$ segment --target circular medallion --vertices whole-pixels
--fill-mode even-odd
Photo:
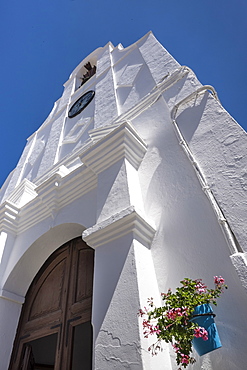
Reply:
[[[96,93],[92,90],[90,90],[80,97],[72,106],[69,111],[68,116],[69,118],[73,118],[74,117],[83,111],[86,107],[92,100],[95,94]]]

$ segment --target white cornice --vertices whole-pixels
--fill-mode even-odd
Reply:
[[[133,233],[133,238],[139,241],[147,247],[150,247],[155,233],[155,229],[139,214],[135,210],[133,206],[132,206],[124,210],[119,213],[112,216],[108,219],[102,222],[97,224],[90,228],[84,231],[82,235],[84,241],[93,248],[96,248],[100,246],[108,243],[114,240],[119,239],[124,236],[128,234]]]
[[[97,174],[117,162],[120,158],[126,158],[137,170],[147,150],[147,146],[130,123],[125,122],[109,128],[108,127],[97,133],[98,137],[103,136],[96,143],[92,142],[90,147],[83,150],[79,156],[83,163],[73,170],[71,170],[64,165],[62,165],[54,171],[46,175],[38,185],[25,180],[18,186],[10,196],[7,202],[5,202],[0,210],[0,225],[4,228],[16,233],[20,233],[35,225],[49,217],[54,219],[59,210],[97,187]]]
[[[48,217],[54,218],[58,211],[93,189],[97,187],[97,177],[92,171],[85,166],[81,166],[63,177],[59,172],[56,173],[36,188],[37,196],[34,200],[21,209],[18,227],[18,232],[21,232],[27,229]]]
[[[20,208],[26,204],[37,196],[37,194],[35,191],[36,185],[26,179],[24,179],[16,188],[8,199],[8,201],[9,201],[14,204]]]
[[[126,158],[137,170],[147,150],[147,146],[130,123],[124,122],[119,126],[111,131],[96,143],[89,149],[83,153],[80,157],[82,161],[97,174],[101,172],[122,158]]]
[[[49,217],[54,218],[57,212],[62,208],[71,203],[88,192],[97,187],[97,177],[90,169],[85,166],[82,166],[69,173],[63,169],[62,169],[49,178],[39,186],[35,188],[35,197],[22,207],[18,207],[13,203],[8,200],[3,203],[0,208],[0,231],[9,231],[13,233],[20,233]],[[35,184],[32,184],[32,188],[34,188]]]
[[[88,132],[90,137],[94,143],[95,143],[104,137],[120,125],[118,122],[117,124],[113,125],[109,125],[97,128],[98,129],[93,129]]]
[[[15,234],[17,231],[18,224],[19,214],[20,209],[15,205],[9,201],[5,201],[0,207],[0,231],[10,232]]]

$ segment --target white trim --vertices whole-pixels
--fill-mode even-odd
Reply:
[[[97,174],[103,171],[121,158],[126,158],[132,165],[137,170],[146,152],[147,148],[145,143],[137,133],[129,122],[124,122],[118,127],[109,133],[95,144],[94,146],[89,149],[80,156],[82,162],[92,169],[93,172]]]
[[[102,222],[97,224],[90,228],[84,231],[82,235],[84,241],[94,249],[100,246],[122,237],[129,233],[133,233],[133,239],[137,239],[139,242],[147,247],[150,247],[155,233],[155,229],[141,216],[135,210],[133,206],[132,206],[112,216],[108,219]]]

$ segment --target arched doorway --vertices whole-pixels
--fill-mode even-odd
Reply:
[[[70,369],[77,370],[92,370],[92,328],[91,323],[94,250],[86,245],[80,237],[65,244],[52,254],[42,267],[34,279],[27,293],[23,307],[15,340],[9,370],[34,370],[43,369],[66,370]]]

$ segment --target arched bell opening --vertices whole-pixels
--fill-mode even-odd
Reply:
[[[32,370],[45,369],[64,370],[68,369],[79,370],[82,365],[85,370],[92,370],[92,329],[91,320],[93,283],[94,251],[82,241],[80,236],[66,243],[54,252],[43,265],[35,277],[27,293],[20,318],[9,367],[9,370]]]

